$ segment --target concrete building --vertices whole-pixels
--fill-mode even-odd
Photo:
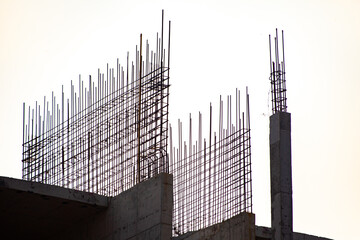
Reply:
[[[151,239],[168,240],[259,240],[326,240],[326,238],[293,232],[292,227],[292,193],[291,170],[291,123],[290,114],[285,112],[279,112],[270,117],[271,206],[272,216],[272,228],[255,226],[255,214],[244,212],[225,221],[197,231],[189,232],[176,237],[172,236],[173,186],[172,175],[165,172],[136,185],[132,188],[114,197],[107,197],[91,193],[39,183],[4,177],[0,177],[0,231],[2,239],[77,239],[100,240]]]
[[[0,230],[2,239],[79,239],[98,240],[153,239],[166,240],[170,239],[177,240],[218,240],[236,240],[261,240],[274,239],[272,228],[255,226],[255,214],[244,212],[226,221],[195,232],[190,232],[177,237],[172,237],[172,210],[173,206],[172,187],[172,176],[166,173],[162,173],[157,176],[141,183],[115,197],[106,197],[95,194],[38,183],[4,177],[0,177]],[[293,240],[327,240],[323,238],[300,233],[293,233]]]
[[[100,240],[133,240],[137,239],[182,240],[320,240],[326,240],[326,238],[293,232],[292,177],[291,154],[291,114],[285,111],[275,111],[270,118],[270,154],[271,188],[271,227],[255,226],[255,214],[247,212],[242,212],[222,221],[195,231],[185,231],[174,236],[173,213],[175,204],[174,197],[173,175],[161,172],[150,178],[139,183],[115,196],[108,196],[31,181],[0,177],[0,239],[77,239]]]
[[[172,158],[176,154],[167,153],[167,127],[169,75],[168,68],[164,68],[163,49],[156,55],[162,59],[155,70],[147,69],[142,77],[142,34],[140,40],[140,60],[136,61],[139,66],[139,79],[133,73],[133,88],[124,92],[124,84],[115,86],[115,78],[113,78],[112,95],[99,96],[100,102],[91,103],[94,83],[90,80],[87,104],[80,103],[89,107],[71,115],[68,99],[67,122],[64,121],[64,105],[62,105],[62,124],[55,125],[56,118],[60,123],[60,115],[51,115],[41,118],[36,107],[35,123],[39,122],[39,129],[35,126],[35,138],[30,128],[30,108],[28,128],[24,127],[23,168],[23,180],[0,177],[0,239],[38,239],[137,240],[321,240],[325,238],[293,232],[292,176],[291,155],[291,115],[286,110],[285,63],[276,59],[271,70],[271,77],[273,101],[273,114],[270,118],[271,221],[271,228],[255,226],[255,216],[252,212],[251,159],[249,97],[247,92],[245,113],[240,114],[240,93],[236,97],[236,123],[232,124],[227,117],[227,128],[219,129],[218,143],[214,132],[215,145],[211,144],[211,129],[208,149],[200,131],[198,141],[193,147],[190,126],[189,156],[193,148],[194,158],[187,158],[185,142],[184,157]],[[50,131],[42,126],[41,119],[51,119]],[[227,115],[231,115],[231,101],[228,100]],[[221,109],[219,122],[223,125],[223,113]],[[53,113],[60,113],[59,107]],[[201,127],[201,113],[198,123]],[[276,32],[276,47],[278,37]],[[171,137],[170,148],[172,153]]]
[[[0,178],[0,231],[1,239],[129,239],[170,239],[171,235],[172,209],[172,175],[162,173],[148,181],[143,182],[115,197],[109,197],[38,183],[3,177]]]

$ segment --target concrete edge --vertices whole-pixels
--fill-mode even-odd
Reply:
[[[294,238],[295,239],[300,239],[302,238],[306,240],[333,240],[325,237],[318,236],[307,234],[297,232],[293,232]]]
[[[259,237],[265,239],[272,239],[272,229],[268,227],[260,226],[255,225],[255,231],[256,237]],[[324,237],[317,236],[313,235],[296,232],[293,232],[293,239],[295,240],[299,239],[312,240],[332,240],[332,239]]]
[[[65,188],[57,186],[34,182],[18,179],[0,176],[0,188],[3,188],[11,190],[27,192],[42,195],[46,197],[52,197],[59,198],[91,205],[103,207],[108,207],[108,197],[82,191]]]
[[[262,226],[257,226],[256,224],[255,229],[255,233],[256,237],[259,237],[267,239],[271,239],[272,237],[272,232],[271,228]]]

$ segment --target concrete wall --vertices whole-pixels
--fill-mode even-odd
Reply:
[[[171,238],[174,240],[255,240],[255,215],[250,213],[245,212],[235,216],[228,220],[218,224],[209,227],[195,232],[190,232],[180,236]]]
[[[157,176],[141,183],[117,196],[110,199],[108,208],[104,211],[92,217],[60,236],[54,236],[53,240],[59,239],[116,240],[166,240],[171,239],[172,214],[173,198],[172,175],[164,173],[162,173]]]
[[[115,240],[148,240],[167,240],[171,239],[173,195],[172,174],[161,173],[156,177],[149,179],[122,193],[112,198],[65,188],[10,178],[0,177],[0,239],[58,239]]]
[[[58,234],[77,225],[85,219],[102,212],[106,210],[108,206],[108,198],[100,195],[39,183],[4,177],[0,177],[0,239],[50,239],[54,234]]]

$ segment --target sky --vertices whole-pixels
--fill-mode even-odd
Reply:
[[[244,93],[247,85],[249,89],[252,133],[253,201],[257,225],[270,226],[269,124],[270,108],[269,57],[268,34],[275,35],[275,29],[284,30],[286,66],[288,109],[292,116],[293,217],[295,231],[337,239],[357,239],[358,217],[360,213],[360,149],[359,145],[360,127],[360,2],[343,0],[263,1],[224,0],[220,1],[179,1],[71,0],[56,1],[34,0],[0,0],[0,175],[21,179],[22,110],[23,102],[34,107],[35,101],[42,101],[44,95],[51,96],[52,90],[59,97],[62,84],[67,94],[71,80],[77,80],[79,74],[96,76],[97,69],[106,69],[106,63],[115,67],[117,58],[125,65],[127,52],[134,53],[140,33],[153,44],[157,32],[161,31],[161,10],[165,9],[165,20],[172,20],[171,57],[170,121],[175,125],[178,118],[187,120],[189,113],[196,115],[198,111],[206,113],[210,102],[216,104],[220,94],[224,96],[235,93],[236,87]]]

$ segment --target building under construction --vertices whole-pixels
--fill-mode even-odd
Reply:
[[[252,183],[250,117],[250,99],[247,88],[244,95],[237,89],[234,96],[220,97],[218,106],[209,106],[208,131],[203,130],[203,121],[201,112],[196,118],[189,117],[189,129],[183,129],[183,122],[179,120],[176,129],[168,121],[170,88],[170,51],[171,21],[164,25],[164,12],[160,32],[156,37],[154,46],[143,40],[141,35],[133,58],[128,52],[124,66],[118,60],[114,69],[108,66],[105,72],[98,71],[97,80],[90,76],[86,80],[79,76],[78,86],[71,82],[69,97],[65,97],[64,88],[59,99],[52,93],[52,98],[37,102],[33,108],[24,106],[23,131],[22,180],[0,177],[0,231],[6,239],[168,239],[179,240],[183,239],[302,240],[319,240],[324,238],[293,232],[292,213],[291,137],[291,116],[287,111],[285,70],[284,35],[279,39],[277,30],[273,43],[269,35],[270,57],[270,78],[273,114],[270,118],[271,211],[272,227],[260,227],[255,225],[255,215],[252,211]]]

